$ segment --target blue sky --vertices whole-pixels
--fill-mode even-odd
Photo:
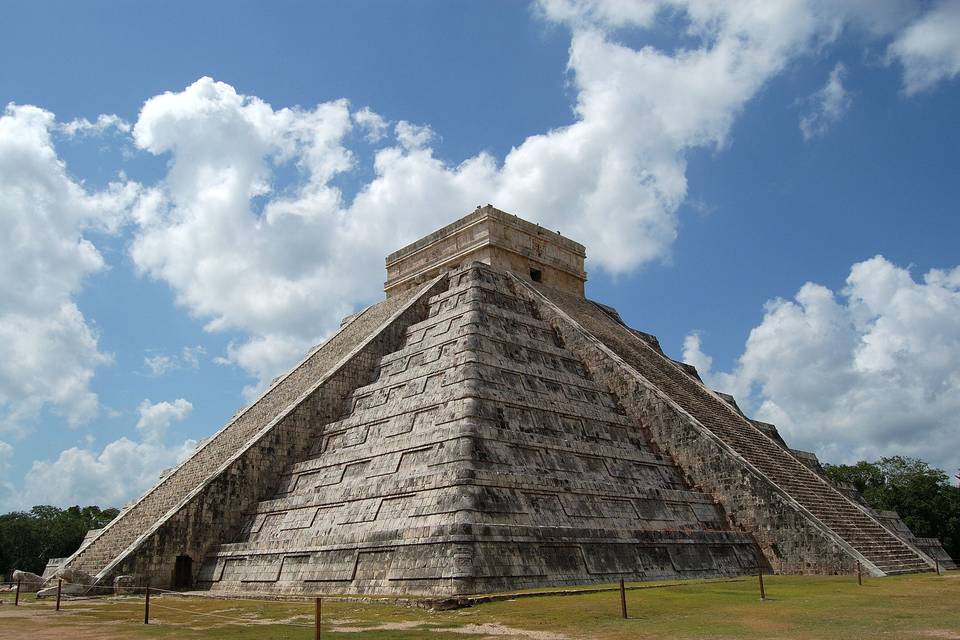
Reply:
[[[634,327],[657,334],[668,354],[694,363],[713,387],[734,393],[751,415],[778,424],[791,443],[836,463],[893,454],[917,455],[953,472],[960,464],[960,271],[957,250],[960,159],[960,2],[821,2],[817,0],[727,3],[548,0],[523,2],[213,3],[7,3],[0,52],[0,218],[0,372],[0,509],[42,503],[120,505],[142,490],[354,310],[379,299],[385,253],[487,202],[555,229],[588,245],[589,296],[616,306]]]

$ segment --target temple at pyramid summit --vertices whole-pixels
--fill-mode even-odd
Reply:
[[[858,567],[874,576],[933,570],[936,563],[953,566],[937,540],[915,538],[893,512],[874,513],[853,490],[829,483],[814,455],[790,449],[773,426],[747,418],[732,398],[704,387],[694,368],[666,357],[654,336],[628,327],[614,309],[585,297],[584,245],[487,205],[386,257],[385,299],[343,320],[341,327],[104,528],[88,536],[81,548],[57,566],[82,571],[106,582],[125,574],[161,587],[286,594],[358,593],[450,596],[563,585],[739,575],[762,570],[792,574],[854,574]]]

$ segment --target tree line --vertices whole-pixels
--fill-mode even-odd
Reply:
[[[0,515],[0,574],[8,581],[15,568],[41,574],[49,559],[68,556],[77,550],[88,530],[103,527],[118,515],[119,510],[114,508],[102,509],[96,506],[75,506],[63,509],[46,505],[38,505],[27,511],[18,511]]]
[[[952,485],[950,477],[942,470],[931,467],[920,459],[892,455],[873,462],[861,461],[852,465],[825,465],[826,474],[833,482],[851,484],[874,510],[895,510],[904,522],[917,537],[939,538],[948,553],[956,560],[960,560],[960,488]]]

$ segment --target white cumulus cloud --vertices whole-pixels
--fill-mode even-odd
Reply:
[[[159,442],[163,439],[171,422],[183,420],[192,410],[192,404],[183,398],[179,398],[172,402],[162,401],[154,404],[148,399],[143,400],[138,407],[139,419],[135,428],[140,432],[146,442]]]
[[[435,150],[445,133],[403,120],[391,122],[369,107],[353,109],[345,98],[306,108],[276,107],[208,77],[146,100],[131,132],[139,150],[169,158],[169,171],[158,185],[142,190],[130,213],[137,229],[129,252],[139,272],[170,285],[178,302],[212,331],[233,330],[243,333],[222,356],[256,376],[254,392],[337,326],[338,319],[378,297],[385,254],[488,201],[586,243],[590,269],[622,274],[669,256],[678,228],[678,209],[687,197],[686,156],[693,149],[725,146],[738,114],[766,83],[798,57],[812,53],[853,25],[876,37],[887,37],[922,17],[914,5],[896,0],[702,2],[661,0],[627,3],[610,0],[544,0],[537,5],[541,17],[570,31],[568,70],[576,97],[570,125],[529,135],[500,158],[483,152],[458,162],[441,161]],[[838,65],[802,127],[814,136],[840,117],[850,103]],[[675,49],[629,46],[621,36],[628,30],[669,30],[684,43]],[[348,200],[337,185],[369,170],[357,164],[372,155],[372,175]],[[79,131],[126,126],[106,115],[94,123],[79,120],[69,128]],[[292,167],[299,175],[292,181],[283,178]],[[159,371],[171,364],[158,359],[153,362]]]
[[[49,504],[61,506],[94,504],[104,507],[112,506],[119,507],[141,494],[158,481],[161,472],[176,465],[193,451],[197,443],[193,440],[187,440],[177,445],[165,442],[166,430],[171,422],[184,419],[192,410],[192,404],[183,398],[170,402],[152,403],[146,399],[137,407],[140,416],[136,427],[142,438],[135,440],[122,437],[107,444],[100,450],[92,449],[89,442],[85,447],[72,447],[61,451],[54,460],[35,460],[26,474],[21,488],[15,488],[12,483],[7,483],[5,493],[0,486],[0,506],[5,509],[28,508],[37,504]]]
[[[165,354],[156,354],[149,356],[145,356],[144,360],[144,364],[153,376],[161,376],[177,368],[177,363],[172,356]]]
[[[852,105],[853,99],[849,91],[844,87],[843,82],[847,73],[846,68],[842,63],[838,63],[831,72],[826,83],[823,87],[808,98],[810,110],[800,118],[799,125],[805,141],[824,135],[829,129],[842,119]]]
[[[169,372],[184,369],[199,369],[201,358],[206,355],[206,349],[201,345],[183,347],[181,354],[154,353],[144,357],[144,365],[151,375],[157,377],[162,376]]]
[[[960,267],[944,270],[930,270],[917,281],[909,271],[879,256],[853,265],[843,290],[836,292],[815,283],[806,283],[792,300],[778,299],[768,302],[762,322],[752,330],[735,368],[729,372],[714,372],[697,335],[688,336],[684,346],[684,359],[696,365],[709,385],[732,394],[759,419],[777,424],[792,446],[815,451],[828,461],[843,462],[896,454],[916,456],[950,470],[960,466],[960,318]]]
[[[417,125],[404,121],[399,121],[395,127],[396,140],[407,150],[418,149],[427,146],[436,136],[435,132],[427,125]]]
[[[656,0],[640,0],[632,2],[626,2],[615,0],[539,0],[538,7],[549,19],[570,24],[580,28],[595,25],[610,28],[629,26],[650,26],[663,3]]]
[[[619,274],[668,256],[677,232],[677,210],[687,194],[685,153],[694,148],[724,145],[737,114],[773,75],[835,27],[807,3],[657,3],[631,9],[615,3],[548,3],[541,6],[544,16],[571,29],[569,68],[577,96],[572,124],[522,139],[503,159],[482,153],[453,165],[440,160],[433,149],[439,137],[427,126],[398,121],[388,141],[373,154],[373,177],[347,202],[334,179],[356,170],[359,154],[347,147],[347,135],[355,125],[372,141],[387,135],[387,120],[367,108],[353,111],[344,99],[307,109],[275,108],[255,96],[243,95],[227,84],[204,77],[183,90],[147,99],[132,131],[137,145],[150,153],[170,155],[170,172],[137,217],[138,227],[130,253],[141,272],[168,283],[191,313],[208,320],[208,330],[239,329],[250,337],[232,344],[226,358],[254,373],[262,385],[333,329],[340,317],[379,295],[384,255],[488,201],[586,243],[592,267]],[[626,26],[649,26],[657,13],[668,9],[685,14],[692,47],[672,52],[627,47],[604,29]],[[300,181],[287,188],[276,184],[276,167],[288,164],[300,170]]]
[[[13,446],[6,442],[0,440],[0,505],[6,504],[10,501],[16,490],[14,485],[8,478],[8,471],[10,467],[10,462],[13,456],[14,450]]]
[[[49,504],[62,506],[90,504],[119,507],[141,494],[158,481],[160,473],[182,461],[197,445],[191,439],[180,445],[167,446],[159,443],[133,441],[124,437],[107,444],[101,451],[75,447],[63,450],[54,461],[36,460],[26,475],[22,491],[16,492],[15,499],[7,508],[28,508],[36,504]]]
[[[5,471],[13,454],[14,448],[8,443],[0,440],[0,471]]]
[[[69,176],[53,145],[52,132],[58,127],[53,114],[37,107],[10,104],[0,116],[0,260],[0,430],[20,431],[46,407],[62,415],[74,426],[97,415],[99,403],[89,384],[97,366],[110,362],[110,356],[99,350],[97,333],[75,304],[74,297],[81,289],[84,278],[105,268],[103,257],[84,234],[90,230],[111,231],[117,228],[138,196],[138,185],[120,180],[99,191],[91,191]]]
[[[960,72],[960,6],[958,0],[941,0],[928,11],[898,34],[888,50],[889,59],[898,61],[903,66],[904,78],[904,89],[907,94],[914,94],[931,88],[940,81],[955,78]]]
[[[383,139],[386,135],[389,123],[384,117],[373,111],[368,106],[352,113],[353,121],[365,131],[365,137],[368,142],[375,143]]]
[[[115,129],[122,133],[128,133],[131,129],[131,125],[120,117],[114,114],[100,114],[94,122],[86,118],[78,118],[62,124],[58,127],[62,132],[68,136],[75,136],[79,134],[96,135],[101,134],[111,129]]]

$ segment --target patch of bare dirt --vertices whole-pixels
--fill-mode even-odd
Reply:
[[[492,623],[484,623],[482,624],[470,624],[457,628],[445,628],[441,630],[448,633],[469,634],[479,635],[482,634],[489,636],[518,638],[526,640],[566,640],[567,636],[546,631],[533,631],[508,627],[504,625]]]
[[[102,629],[86,628],[79,626],[70,626],[68,630],[61,624],[49,624],[51,611],[24,606],[15,607],[4,604],[0,609],[0,628],[10,629],[10,637],[28,637],[32,640],[62,640],[66,638],[82,640],[103,640],[117,637],[113,635],[105,635]],[[23,627],[21,634],[16,632]],[[6,631],[2,637],[8,637]],[[37,619],[44,619],[42,623]]]
[[[374,625],[360,626],[347,626],[335,625],[334,631],[341,633],[395,630],[407,630],[429,628],[429,623],[426,624],[418,621],[402,621],[400,622],[387,622]]]

